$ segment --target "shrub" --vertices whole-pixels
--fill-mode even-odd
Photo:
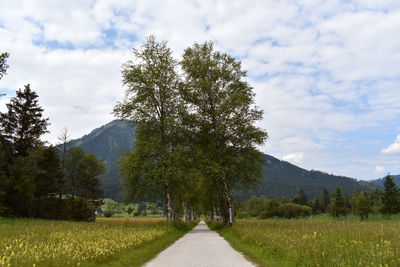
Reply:
[[[285,203],[287,204],[282,204],[280,208],[281,208],[282,213],[283,217],[288,218],[304,217],[309,216],[312,214],[312,208],[308,206],[291,203]]]
[[[71,218],[72,220],[83,221],[93,221],[95,220],[95,216],[94,212],[90,209],[88,201],[86,199],[78,197],[79,198],[71,199],[70,202],[70,210]]]
[[[283,214],[282,213],[281,204],[278,199],[274,198],[276,199],[271,199],[266,202],[264,211],[260,214],[258,218],[261,219],[269,218],[277,216],[278,217],[282,217]]]
[[[110,210],[105,210],[104,212],[104,216],[107,217],[112,217],[114,214],[114,212]]]
[[[236,214],[236,218],[241,219],[247,218],[251,217],[249,213],[245,211],[241,211]]]

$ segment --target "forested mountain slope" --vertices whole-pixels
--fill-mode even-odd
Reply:
[[[237,196],[247,198],[253,195],[265,195],[269,197],[286,197],[291,198],[297,194],[302,187],[309,198],[320,195],[325,187],[329,192],[333,192],[339,186],[344,194],[348,194],[358,190],[362,191],[374,189],[376,185],[366,182],[361,182],[351,178],[341,176],[337,176],[313,170],[309,171],[296,166],[285,161],[282,161],[269,155],[265,155],[266,164],[263,168],[264,177],[262,179],[258,189],[245,192],[236,192]],[[99,160],[105,161],[107,165],[107,173],[101,177],[106,198],[121,199],[121,194],[120,177],[118,169],[118,161],[124,150],[132,150],[135,137],[135,128],[129,123],[125,121],[115,120],[94,130],[89,134],[70,142],[70,146],[80,146],[87,152],[95,153]]]

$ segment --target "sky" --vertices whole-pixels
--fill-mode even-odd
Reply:
[[[264,112],[264,118],[258,125],[267,130],[269,137],[265,145],[258,148],[263,152],[305,168],[366,180],[382,177],[388,173],[400,175],[400,2],[396,0],[328,0],[275,1],[271,0],[237,1],[233,0],[222,1],[208,0],[190,1],[168,0],[163,1],[105,0],[1,0],[0,5],[0,52],[10,52],[8,74],[0,80],[0,92],[8,94],[0,99],[0,111],[6,111],[5,105],[18,89],[29,83],[39,96],[39,104],[45,109],[44,115],[50,119],[50,133],[43,137],[54,145],[63,128],[67,126],[72,138],[78,138],[115,119],[111,113],[114,106],[124,95],[124,88],[121,83],[121,65],[133,58],[132,49],[140,47],[149,35],[155,35],[158,41],[167,41],[178,60],[184,49],[196,42],[213,41],[217,50],[230,54],[242,62],[242,68],[248,72],[247,80],[256,92],[256,103]]]

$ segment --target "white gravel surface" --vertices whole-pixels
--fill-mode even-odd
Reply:
[[[191,267],[195,266],[202,267],[240,267],[255,266],[244,258],[244,256],[232,248],[229,243],[214,231],[210,230],[203,220],[194,229],[175,242],[175,243],[163,251],[144,266],[149,267]]]

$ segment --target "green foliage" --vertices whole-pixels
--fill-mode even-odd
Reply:
[[[132,215],[133,210],[134,209],[130,206],[129,205],[127,212],[130,218],[131,213]]]
[[[65,170],[67,187],[67,193],[73,197],[77,196],[92,200],[96,200],[102,198],[103,194],[100,188],[100,182],[98,176],[105,172],[105,168],[104,163],[99,162],[94,154],[86,154],[82,148],[74,147],[69,150],[65,162]]]
[[[134,61],[128,61],[124,66],[122,71],[123,83],[127,88],[124,101],[118,103],[114,109],[114,114],[123,119],[129,119],[137,124],[135,151],[127,154],[130,160],[121,161],[121,167],[124,183],[127,187],[127,193],[128,199],[132,200],[138,196],[138,189],[147,194],[164,198],[167,203],[167,217],[169,221],[173,219],[174,208],[177,196],[175,177],[176,171],[179,167],[176,159],[178,144],[178,134],[179,128],[177,123],[180,110],[180,101],[178,87],[180,81],[176,71],[177,62],[173,59],[171,50],[165,42],[158,43],[152,35],[147,39],[147,43],[140,49],[134,49]]]
[[[267,202],[267,204],[265,210],[260,214],[259,219],[264,219],[274,217],[281,217],[290,219],[291,218],[304,217],[312,215],[312,211],[311,207],[292,203],[281,203],[276,199],[272,199]]]
[[[239,211],[241,212],[237,212],[236,217],[238,219],[243,219],[250,218],[251,216],[248,212],[244,211]]]
[[[29,154],[27,158],[29,169],[30,176],[31,176],[35,185],[34,195],[35,199],[42,200],[54,196],[54,194],[62,195],[64,187],[65,182],[64,175],[61,164],[58,150],[54,147],[46,147],[40,146]]]
[[[114,214],[115,213],[111,210],[105,210],[104,212],[104,216],[110,218],[108,217],[112,217]]]
[[[342,195],[341,191],[342,190],[338,187],[333,197],[332,202],[329,207],[328,210],[329,210],[329,214],[334,217],[345,216],[348,214],[348,211],[346,207],[346,203]]]
[[[371,196],[366,192],[357,192],[353,197],[352,202],[353,212],[359,216],[360,216],[361,220],[363,220],[368,219],[369,215],[373,212]]]
[[[217,206],[227,224],[229,215],[232,214],[231,203],[232,190],[236,188],[248,188],[256,185],[262,174],[261,167],[263,163],[262,154],[255,149],[255,145],[262,145],[267,137],[267,133],[254,125],[262,118],[262,111],[254,106],[254,94],[253,89],[245,80],[246,72],[241,69],[241,63],[227,54],[215,51],[212,41],[201,44],[195,44],[185,50],[181,64],[185,77],[185,81],[181,89],[181,94],[188,107],[183,119],[186,127],[190,130],[196,148],[201,153],[202,161],[201,171],[205,179],[203,186],[205,191],[212,192],[221,198],[208,203],[210,211]]]
[[[34,208],[34,184],[30,175],[28,167],[27,160],[21,157],[18,157],[13,160],[13,165],[9,166],[9,174],[5,177],[5,181],[3,182],[5,194],[3,200],[4,210],[3,215],[13,217],[29,217],[33,216]]]
[[[0,79],[2,78],[5,73],[6,75],[7,68],[10,66],[7,63],[7,58],[9,57],[9,53],[5,52],[0,54]]]
[[[283,217],[283,214],[282,205],[279,201],[279,200],[275,198],[276,199],[271,199],[267,201],[265,207],[263,211],[259,216],[260,219],[263,219],[273,217]]]
[[[29,84],[27,84],[23,91],[20,89],[16,91],[16,96],[12,98],[7,105],[8,112],[0,114],[1,127],[5,138],[12,144],[16,154],[24,157],[27,156],[29,151],[41,144],[40,137],[42,134],[47,133],[48,119],[49,118],[43,119],[42,116],[43,109],[38,104],[38,97],[37,93],[31,90]]]
[[[351,194],[358,190],[361,191],[369,191],[376,190],[376,187],[368,183],[360,183],[354,179],[332,175],[316,171],[308,171],[286,162],[277,159],[271,156],[263,154],[265,162],[262,169],[264,178],[260,182],[260,186],[255,190],[247,191],[241,188],[235,189],[233,193],[233,197],[248,199],[252,196],[260,196],[264,195],[271,198],[276,197],[281,198],[285,197],[292,198],[299,193],[299,188],[303,188],[310,200],[318,196],[322,211],[320,212],[325,213],[330,200],[329,192],[334,192],[337,186],[342,188],[345,195]],[[95,153],[99,160],[104,160],[107,165],[107,173],[98,177],[102,182],[102,187],[105,197],[121,201],[122,188],[120,186],[119,161],[121,157],[121,151],[133,151],[133,142],[136,138],[134,125],[125,121],[116,120],[93,131],[89,134],[79,139],[70,142],[70,147],[78,146],[83,148],[86,153]],[[193,159],[191,165],[198,169],[196,165],[200,163],[200,159],[196,159],[192,156]],[[325,193],[321,199],[321,193],[327,187],[330,191]]]
[[[390,216],[399,212],[400,212],[400,194],[399,190],[394,181],[392,177],[388,174],[385,179],[384,183],[384,187],[385,189],[382,198],[382,208],[381,212],[386,215]]]

